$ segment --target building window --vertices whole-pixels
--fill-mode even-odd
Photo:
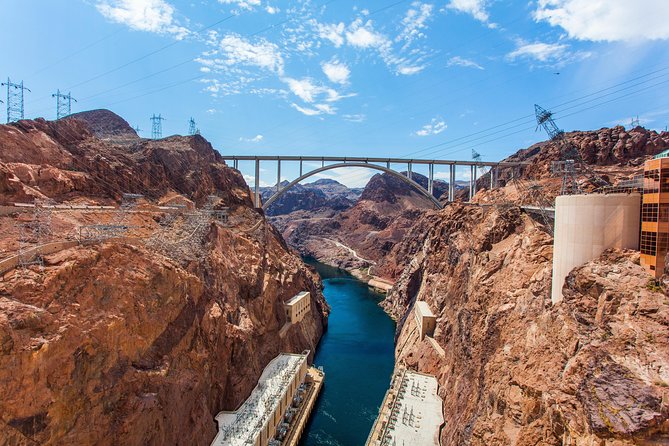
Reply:
[[[663,257],[664,257],[669,249],[669,234],[667,233],[659,233],[658,235],[657,246],[657,255]]]
[[[646,231],[642,231],[641,235],[641,239],[640,248],[642,254],[651,255],[656,255],[657,241],[657,234],[653,232]]]
[[[669,192],[669,169],[664,168],[661,172],[660,185],[660,192]]]
[[[659,210],[658,221],[661,222],[669,222],[669,203],[662,203],[660,204],[659,205]]]
[[[658,222],[658,204],[642,204],[642,221],[647,222]]]
[[[654,169],[652,170],[648,170],[644,171],[644,193],[657,193],[659,190],[659,186],[660,176],[659,169]]]

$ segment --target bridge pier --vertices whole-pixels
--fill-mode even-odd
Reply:
[[[256,159],[255,162],[255,176],[254,180],[255,184],[255,191],[254,195],[255,195],[254,203],[256,208],[257,208],[261,207],[260,198],[260,159]]]
[[[299,166],[299,176],[302,176],[303,174],[303,161],[300,157]]]
[[[477,173],[478,175],[477,167],[478,166],[474,165],[472,167],[473,174],[472,189],[472,194],[470,200],[474,197],[477,191],[477,183],[476,185],[477,179]]]
[[[233,161],[233,168],[237,170],[238,170],[238,160],[236,159],[234,160]]]
[[[434,164],[429,164],[428,167],[428,192],[430,195],[434,195],[433,190],[433,184],[434,168]]]
[[[277,180],[276,189],[278,193],[281,189],[281,160],[278,160],[277,169]]]
[[[410,179],[412,179],[412,164],[413,163],[409,162],[407,164],[408,167],[407,172],[407,177]]]
[[[453,203],[454,199],[455,187],[455,164],[450,164],[449,167],[449,180],[448,201]]]

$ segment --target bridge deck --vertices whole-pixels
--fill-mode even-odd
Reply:
[[[456,165],[468,166],[472,165],[481,166],[493,166],[508,167],[529,165],[525,162],[506,162],[502,161],[498,162],[470,160],[421,159],[405,158],[360,157],[313,156],[291,156],[271,155],[265,156],[243,155],[222,155],[223,160],[252,161],[292,161],[315,162],[346,162],[369,163],[398,163],[405,164],[409,163],[413,164]]]

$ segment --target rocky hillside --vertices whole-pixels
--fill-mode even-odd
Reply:
[[[450,204],[444,211],[426,213],[397,248],[404,267],[396,284],[383,305],[398,319],[396,360],[438,378],[446,423],[441,435],[442,445],[665,445],[669,436],[669,301],[665,290],[654,286],[639,263],[638,252],[611,251],[573,271],[565,281],[564,302],[552,307],[550,297],[552,239],[536,223],[514,207],[500,210]],[[412,308],[416,300],[426,300],[438,318],[434,339],[418,339]]]
[[[202,136],[172,137],[157,141],[123,141],[99,139],[100,127],[93,131],[83,119],[67,119],[56,122],[24,121],[0,128],[0,167],[3,173],[0,195],[3,204],[47,197],[59,203],[118,203],[122,192],[142,193],[147,198],[127,216],[128,238],[86,242],[43,256],[44,267],[9,270],[0,282],[0,444],[17,445],[32,444],[55,445],[86,444],[209,445],[216,432],[215,415],[221,410],[233,410],[249,395],[267,362],[281,352],[314,351],[327,322],[328,307],[322,296],[317,276],[287,248],[280,235],[251,205],[250,194],[240,173],[228,168]],[[151,203],[203,203],[211,193],[221,197],[216,207],[229,207],[229,222],[206,219],[177,242],[185,252],[149,242],[151,233],[170,230],[168,215]],[[102,224],[115,220],[114,210],[53,209],[49,241],[68,240],[84,224]],[[30,222],[30,211],[5,205],[0,214],[0,244],[5,256],[16,253],[17,223]],[[312,313],[281,337],[278,332],[287,320],[282,303],[301,290],[312,291]],[[188,229],[193,209],[178,220]]]

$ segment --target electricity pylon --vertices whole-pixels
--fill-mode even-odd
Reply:
[[[24,118],[24,91],[32,92],[24,85],[22,80],[20,84],[11,82],[9,77],[6,82],[1,83],[0,86],[7,86],[7,123],[14,122]]]
[[[66,95],[57,90],[57,93],[51,95],[57,98],[57,120],[65,117],[71,115],[71,107],[72,101],[77,102],[77,100],[71,96],[71,92]]]
[[[162,137],[162,121],[166,119],[159,114],[157,117],[155,114],[151,117],[152,125],[152,139],[161,139]]]

